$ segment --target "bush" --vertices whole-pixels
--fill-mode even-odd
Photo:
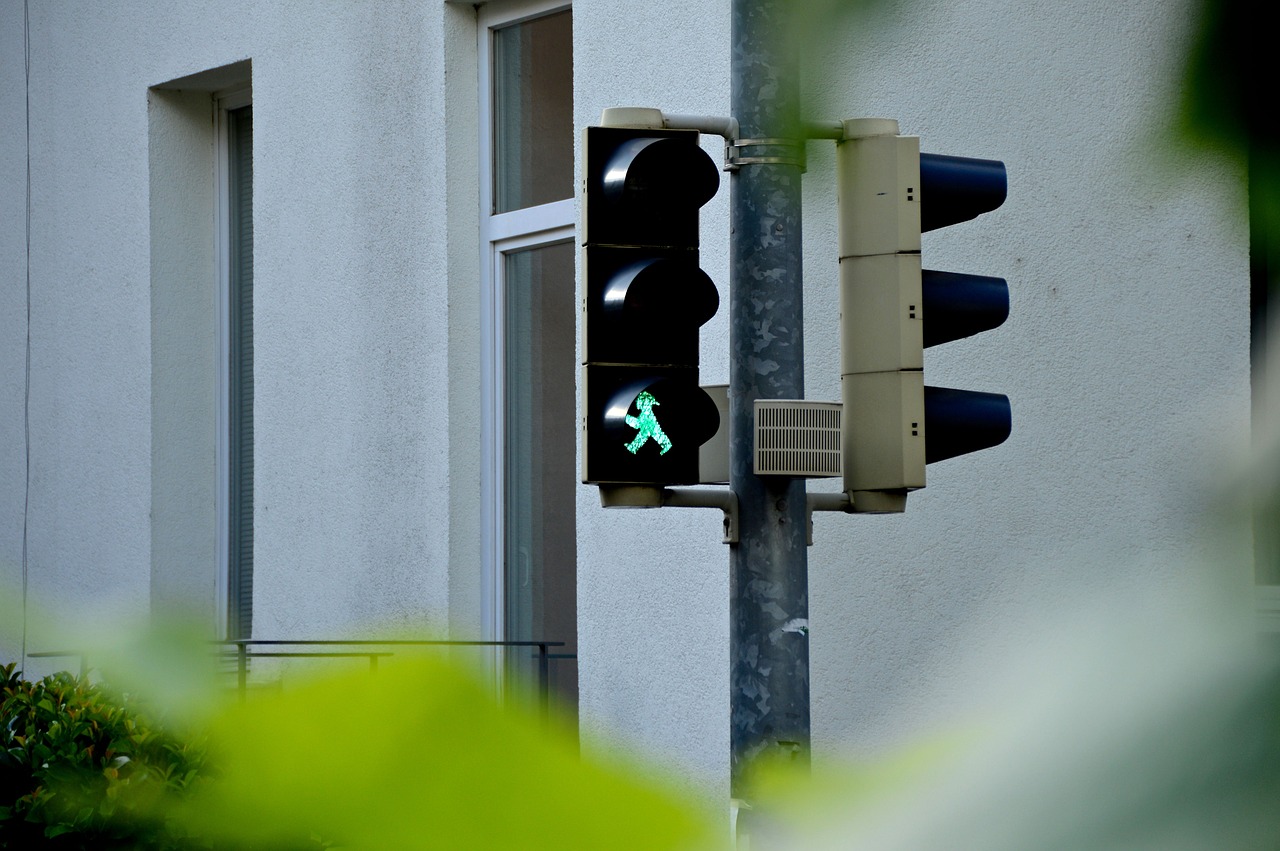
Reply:
[[[187,792],[204,766],[204,745],[185,743],[163,732],[135,701],[62,671],[33,683],[23,680],[14,663],[0,667],[0,848],[126,848],[165,849],[201,846],[164,818],[165,802]]]

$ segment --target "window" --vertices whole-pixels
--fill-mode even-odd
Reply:
[[[572,70],[571,12],[561,4],[482,7],[479,26],[484,154],[482,161],[483,310],[486,393],[484,424],[486,633],[497,639],[564,641],[552,668],[552,686],[569,705],[576,703],[576,542],[575,519],[576,465],[576,307],[574,273]],[[508,669],[520,669],[533,660],[530,652],[508,652]]]
[[[1266,421],[1275,415],[1277,401],[1265,395],[1270,382],[1267,370],[1274,339],[1267,334],[1275,309],[1274,299],[1280,274],[1280,252],[1266,225],[1269,220],[1259,205],[1267,195],[1265,188],[1257,184],[1265,171],[1251,158],[1249,173],[1251,295],[1251,367],[1254,434],[1266,434],[1268,427],[1275,428]],[[1260,630],[1268,645],[1280,647],[1280,533],[1275,518],[1280,511],[1280,505],[1273,493],[1268,498],[1266,489],[1257,489],[1259,496],[1254,503],[1253,530],[1256,605]],[[1254,451],[1266,451],[1255,444]]]
[[[223,573],[225,632],[227,638],[249,638],[252,632],[253,560],[253,214],[252,108],[246,90],[224,95],[218,101],[219,134],[218,185],[220,242],[219,247],[218,462],[218,534],[219,560]]]
[[[252,362],[242,357],[252,352],[252,118],[249,106],[252,71],[249,59],[154,85],[148,92],[151,283],[151,604],[154,612],[180,610],[198,613],[211,638],[247,635],[250,625],[252,537],[252,472],[252,431],[242,429],[232,453],[230,402],[235,397],[242,422],[252,423]],[[236,490],[249,496],[234,507],[243,518],[237,532],[251,557],[231,562],[231,458],[237,458]],[[245,379],[231,388],[231,351]],[[241,318],[233,323],[231,313],[233,288]]]
[[[492,27],[493,171],[492,213],[503,213],[573,198],[573,169],[571,23],[570,12],[566,10],[539,17]]]

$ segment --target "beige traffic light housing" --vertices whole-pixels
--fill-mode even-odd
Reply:
[[[855,512],[888,513],[905,511],[907,492],[925,486],[922,281],[920,251],[920,157],[918,137],[898,136],[898,122],[888,119],[856,119],[845,122],[845,139],[837,147],[841,320],[842,460],[843,485]]]

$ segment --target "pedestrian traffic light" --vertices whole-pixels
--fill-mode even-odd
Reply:
[[[924,386],[922,349],[998,327],[1008,316],[1008,284],[999,278],[922,270],[920,233],[965,221],[1001,206],[1006,196],[1006,172],[1001,162],[919,153],[919,137],[899,136],[897,122],[886,119],[857,119],[845,122],[845,135],[837,154],[841,297],[841,334],[844,486],[857,512],[903,512],[908,491],[925,486],[925,464],[999,445],[1011,432],[1010,401],[1002,395]]]
[[[699,386],[699,328],[714,315],[720,302],[715,285],[699,266],[698,210],[718,191],[719,173],[710,156],[700,148],[698,131],[608,126],[585,129],[582,218],[584,284],[583,325],[583,481],[587,483],[644,485],[693,484],[699,482],[699,447],[714,435],[720,423],[716,403]]]

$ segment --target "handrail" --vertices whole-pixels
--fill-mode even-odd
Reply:
[[[279,639],[228,639],[211,642],[216,645],[236,646],[237,674],[237,686],[241,701],[246,700],[248,663],[250,657],[303,658],[337,655],[316,652],[276,653],[253,652],[248,648],[252,645],[275,646],[469,646],[492,647],[538,647],[538,672],[537,679],[540,710],[544,718],[548,715],[550,699],[548,647],[565,647],[565,641],[523,640],[519,641],[455,640],[379,639],[301,639],[297,640]],[[377,671],[377,656],[390,654],[349,653],[345,656],[369,656],[371,671]]]
[[[576,654],[549,653],[549,648],[566,646],[564,641],[535,640],[507,641],[468,640],[368,639],[227,639],[209,642],[214,645],[229,647],[236,657],[237,688],[241,701],[247,698],[248,658],[315,658],[368,657],[371,672],[376,672],[378,658],[394,655],[391,651],[354,651],[344,652],[317,650],[292,652],[276,651],[254,651],[253,646],[275,647],[284,646],[315,647],[397,647],[466,646],[503,648],[534,647],[538,649],[537,683],[541,712],[545,718],[549,710],[550,693],[549,676],[549,660],[576,658]],[[89,671],[88,653],[78,650],[59,650],[27,653],[32,658],[78,657],[80,677],[86,677]]]
[[[87,654],[80,651],[63,650],[65,651],[58,651],[32,652],[26,653],[27,657],[40,658],[67,657],[76,657],[80,658],[79,675],[83,679],[88,673],[88,658]]]

